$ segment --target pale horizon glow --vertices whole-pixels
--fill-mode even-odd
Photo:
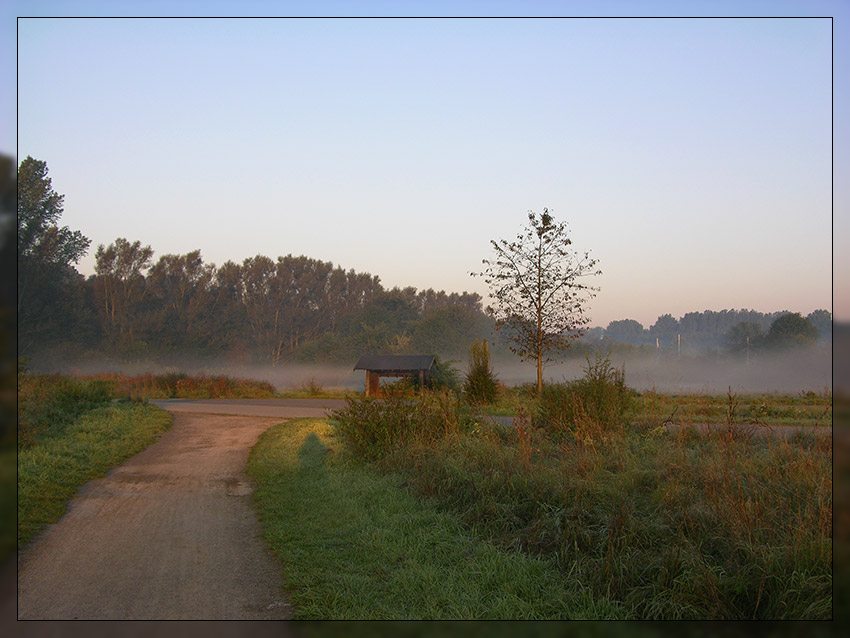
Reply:
[[[158,257],[200,249],[207,263],[302,254],[380,277],[382,285],[488,294],[482,279],[469,277],[491,253],[489,240],[515,237],[529,212],[548,207],[556,219],[567,221],[575,249],[596,256],[604,274],[593,282],[602,288],[589,307],[592,326],[630,317],[649,327],[663,313],[750,308],[761,312],[831,310],[838,320],[850,320],[850,299],[833,288],[833,235],[845,229],[843,187],[836,181],[835,225],[833,229],[833,107],[838,113],[838,71],[833,105],[833,25],[830,19],[728,19],[473,20],[195,19],[19,19],[17,162],[30,155],[47,163],[55,191],[66,195],[62,222],[93,240],[78,270],[92,275],[96,248],[120,237],[150,245]],[[836,254],[837,273],[850,262]]]

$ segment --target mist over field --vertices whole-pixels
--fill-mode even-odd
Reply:
[[[715,394],[727,392],[730,386],[735,393],[772,393],[795,394],[809,392],[822,393],[826,390],[832,391],[832,356],[829,347],[819,347],[790,353],[753,356],[748,366],[746,359],[701,356],[676,358],[667,356],[639,355],[610,357],[613,367],[624,368],[627,385],[639,391],[655,390],[666,393],[694,393]],[[516,362],[496,362],[494,369],[501,380],[509,385],[533,381],[534,372],[533,364],[520,365]],[[565,362],[549,364],[544,371],[545,380],[555,382],[574,379],[583,375],[583,369],[588,364],[582,359],[572,359]]]
[[[815,347],[779,354],[753,355],[748,365],[745,358],[702,355],[676,357],[667,353],[660,355],[610,355],[612,366],[625,369],[626,383],[638,391],[654,390],[667,393],[725,393],[730,386],[735,393],[797,393],[833,391],[832,351],[827,343]],[[273,366],[254,364],[235,365],[227,362],[213,362],[186,358],[166,362],[141,360],[130,362],[106,359],[96,361],[34,362],[33,371],[89,375],[105,373],[121,373],[132,375],[180,372],[189,374],[224,375],[268,381],[280,391],[295,389],[312,380],[325,388],[365,390],[365,372],[352,370],[353,366],[296,363]],[[491,364],[499,380],[509,386],[535,382],[535,362],[523,362],[516,358],[496,357]],[[552,382],[568,381],[582,376],[587,363],[583,357],[573,357],[561,362],[548,364],[544,371],[545,380]],[[450,361],[462,379],[468,367],[465,358],[455,355],[441,358]]]

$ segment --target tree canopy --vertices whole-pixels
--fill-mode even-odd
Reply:
[[[768,332],[764,339],[766,345],[771,348],[782,349],[813,344],[817,341],[818,332],[808,317],[804,317],[799,313],[788,313],[779,317],[772,323]]]
[[[34,344],[63,329],[71,329],[74,323],[81,320],[77,311],[81,306],[81,278],[73,267],[86,253],[90,240],[77,231],[58,225],[63,209],[64,197],[53,190],[46,163],[28,156],[18,167],[17,180],[17,308],[19,353],[27,353]],[[63,307],[71,310],[63,313]]]

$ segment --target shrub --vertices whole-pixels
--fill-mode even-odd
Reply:
[[[577,426],[589,424],[607,430],[623,423],[632,400],[633,393],[625,384],[624,370],[613,368],[609,358],[597,353],[593,361],[586,357],[587,364],[583,378],[561,384],[547,384],[543,388],[535,421],[537,425],[558,430],[573,429]]]
[[[401,444],[415,440],[429,442],[469,428],[470,416],[461,409],[457,397],[448,392],[430,392],[416,398],[400,393],[390,393],[381,399],[369,397],[350,397],[346,399],[346,407],[331,414],[341,437],[354,454],[370,460],[381,459]]]
[[[498,384],[490,364],[490,351],[486,339],[480,342],[477,340],[470,348],[470,355],[469,368],[464,385],[464,393],[471,404],[487,404],[495,402],[498,392]]]
[[[321,395],[324,389],[322,384],[312,376],[304,381],[301,385],[301,390],[310,396],[315,397]]]
[[[453,366],[454,361],[442,361],[437,357],[430,371],[430,380],[429,385],[432,390],[445,390],[453,392],[458,392],[460,388],[459,373]]]

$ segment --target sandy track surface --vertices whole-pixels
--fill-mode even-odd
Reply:
[[[157,442],[99,479],[86,484],[70,504],[68,512],[18,557],[18,619],[283,619],[289,617],[289,607],[282,591],[281,567],[265,545],[250,501],[253,485],[244,471],[250,449],[263,431],[280,422],[281,418],[177,413],[172,427]]]

